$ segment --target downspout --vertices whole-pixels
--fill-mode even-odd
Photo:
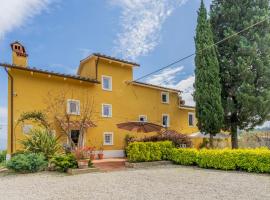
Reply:
[[[14,103],[13,102],[14,86],[14,80],[12,76],[8,71],[6,67],[5,66],[5,70],[8,75],[9,78],[11,82],[10,87],[11,87],[10,96],[11,100],[10,101],[10,116],[11,114],[10,118],[11,122],[10,120],[11,131],[10,140],[11,150],[10,148],[11,152],[10,152],[12,155],[13,151],[14,134],[13,125],[14,127],[13,122],[13,108],[14,110],[13,105]]]
[[[98,69],[99,57],[97,57],[96,66],[96,80],[98,80]]]

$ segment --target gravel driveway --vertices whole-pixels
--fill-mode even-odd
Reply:
[[[60,200],[81,199],[79,200],[107,199],[138,199],[142,200],[151,199],[155,200],[162,199],[170,200],[173,199],[186,199],[190,200],[195,199],[201,200],[206,199],[231,199],[235,200],[243,199],[247,200],[252,199],[256,199],[261,200],[265,199],[270,200],[270,175],[260,175],[236,172],[228,172],[212,170],[207,170],[189,167],[182,167],[180,166],[172,167],[168,167],[134,170],[129,170],[106,173],[98,173],[70,176],[62,174],[44,172],[44,173],[20,175],[0,175],[0,200],[47,200],[51,199]]]

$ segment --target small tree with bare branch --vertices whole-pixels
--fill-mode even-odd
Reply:
[[[80,115],[73,115],[68,112],[67,107],[67,99],[73,99],[73,92],[60,91],[58,92],[49,92],[45,99],[47,107],[45,111],[51,120],[50,125],[55,127],[56,125],[60,129],[63,134],[67,136],[69,145],[70,145],[71,149],[75,149],[76,146],[71,137],[71,130],[75,128],[80,131],[78,141],[78,148],[83,148],[83,140],[88,128],[95,126],[93,117],[94,109],[94,98],[89,96],[87,91],[81,96],[85,97],[80,102]]]

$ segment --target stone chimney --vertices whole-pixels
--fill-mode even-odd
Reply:
[[[12,54],[12,64],[18,66],[22,67],[26,67],[28,66],[28,62],[27,58],[28,56],[26,53],[25,49],[23,45],[17,41],[16,41],[11,44]]]

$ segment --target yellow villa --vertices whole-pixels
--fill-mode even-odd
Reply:
[[[34,125],[30,122],[26,122],[18,125],[17,123],[22,113],[33,111],[44,111],[50,109],[56,112],[63,112],[69,115],[73,125],[71,128],[72,139],[74,143],[78,142],[79,131],[76,124],[78,117],[86,114],[91,120],[91,124],[87,128],[82,140],[84,146],[103,147],[105,157],[120,157],[124,156],[124,152],[125,138],[127,134],[133,135],[139,137],[147,136],[156,133],[143,133],[131,132],[117,128],[116,124],[132,121],[145,121],[157,124],[184,134],[190,134],[198,131],[196,126],[195,111],[194,107],[186,106],[181,98],[181,91],[173,89],[135,81],[133,79],[133,70],[139,67],[139,64],[101,54],[95,53],[86,58],[81,60],[77,71],[77,75],[62,74],[30,67],[28,66],[27,59],[28,56],[24,47],[18,42],[11,43],[12,55],[12,64],[0,64],[8,73],[8,151],[9,155],[20,149],[20,141],[27,135]],[[64,110],[57,104],[61,99],[64,106]],[[64,135],[61,141],[64,143],[68,140]],[[59,135],[61,131],[55,128],[55,133]],[[64,127],[66,121],[60,121]]]

